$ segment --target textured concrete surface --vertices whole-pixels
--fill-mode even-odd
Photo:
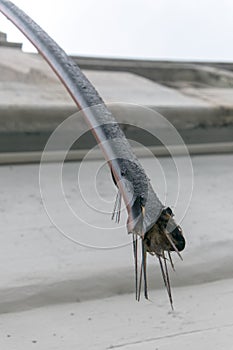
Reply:
[[[40,56],[24,53],[18,50],[0,48],[0,54],[1,60],[0,69],[2,70],[0,87],[1,91],[0,98],[0,105],[8,105],[12,104],[17,106],[24,105],[38,105],[43,104],[50,105],[72,104],[71,99],[65,91],[62,85],[60,84],[52,71]],[[208,104],[198,99],[186,96],[174,89],[168,88],[131,73],[123,72],[86,71],[84,72],[97,89],[106,102],[121,102],[136,103],[140,105],[151,106],[187,106],[193,105],[208,106]]]
[[[65,197],[80,219],[72,218],[66,210],[54,182],[54,173],[57,169],[56,164],[47,164],[44,169],[46,192],[50,202],[50,208],[58,226],[63,228],[65,232],[84,244],[91,246],[106,247],[126,244],[126,247],[102,251],[83,247],[73,243],[57,231],[50,221],[44,209],[38,183],[39,169],[38,165],[24,166],[4,166],[0,167],[2,182],[1,193],[1,255],[0,253],[1,265],[6,267],[1,271],[1,288],[23,286],[24,281],[30,285],[56,282],[60,280],[83,278],[85,275],[79,273],[79,266],[88,270],[85,279],[95,274],[103,275],[116,272],[120,269],[126,269],[128,282],[123,278],[125,288],[130,292],[133,285],[130,277],[132,272],[131,249],[127,244],[132,240],[126,235],[124,210],[121,225],[116,225],[110,219],[115,196],[115,190],[110,177],[108,168],[102,168],[100,160],[85,163],[67,163],[63,170],[63,182]],[[184,254],[185,263],[178,262],[177,274],[172,274],[175,284],[199,283],[208,280],[232,277],[232,221],[231,213],[233,196],[231,182],[233,171],[233,155],[195,157],[192,159],[194,170],[194,186],[191,204],[182,222],[187,239],[188,244]],[[160,157],[159,162],[152,158],[143,158],[142,162],[161,200],[173,208],[178,219],[182,217],[186,208],[187,194],[191,181],[186,159],[181,157],[177,159],[179,167],[182,170],[178,205],[176,201],[178,181],[173,161]],[[98,290],[85,290],[85,298],[90,292],[93,296]],[[109,260],[111,256],[111,268],[109,272]],[[101,260],[98,268],[98,259]],[[79,184],[77,177],[79,173]]]
[[[48,118],[52,129],[62,120],[76,109],[71,99],[48,66],[41,57],[35,54],[26,54],[19,50],[7,48],[0,48],[0,130],[15,130],[19,128],[27,130],[29,119],[30,127],[38,130],[41,118],[43,127],[43,118]],[[193,87],[192,83],[181,85],[181,89],[168,87],[157,83],[147,78],[129,72],[98,71],[85,71],[87,76],[97,89],[106,102],[112,102],[133,103],[153,108],[164,114],[175,126],[192,127],[200,124],[205,125],[232,123],[232,113],[228,113],[232,107],[230,103],[232,94],[232,89],[212,88],[213,98],[208,98],[208,90]],[[128,115],[128,121],[133,122],[139,116]],[[223,71],[227,76],[232,72]],[[28,115],[25,121],[24,114]]]
[[[86,70],[85,72],[107,103],[119,122],[132,125],[123,127],[128,138],[136,137],[136,140],[148,146],[157,146],[161,143],[154,138],[146,137],[137,127],[142,127],[157,132],[159,127],[155,117],[148,119],[148,111],[136,107],[134,105],[148,107],[163,114],[177,129],[185,142],[190,145],[212,143],[224,143],[233,141],[233,130],[232,88],[226,84],[221,88],[210,79],[214,76],[218,80],[209,67],[196,67],[193,75],[192,65],[184,64],[184,69],[174,63],[170,72],[170,88],[168,80],[161,84],[162,78],[158,76],[158,82],[150,75],[146,78],[131,72],[126,72],[127,64],[124,68],[124,72],[118,70],[122,63],[120,62],[117,71],[109,71],[107,66],[106,70]],[[17,49],[1,47],[0,52],[0,153],[33,152],[39,152],[43,150],[49,137],[56,127],[77,110],[72,100],[47,64],[37,54],[27,54]],[[74,146],[79,149],[88,149],[94,145],[93,137],[87,135]],[[135,65],[141,69],[148,67],[156,69],[157,74],[167,70],[163,64],[155,68],[153,62],[147,64],[142,61]],[[81,117],[77,124],[77,130],[86,130],[86,124]],[[224,71],[220,81],[224,81],[223,75],[231,75],[231,72]],[[175,84],[173,79],[178,74]],[[88,69],[89,59],[85,65]],[[205,78],[205,84],[200,82]],[[94,68],[90,63],[89,68]],[[116,66],[117,61],[113,61]]]
[[[177,61],[145,60],[123,59],[88,57],[73,56],[73,59],[79,64],[82,69],[102,70],[113,71],[123,71],[130,72],[160,83],[178,88],[183,85],[200,86],[205,87],[228,88],[233,86],[233,66],[231,62],[224,62],[204,61]]]
[[[231,349],[233,328],[232,315],[232,303],[233,279],[203,285],[175,288],[174,293],[176,301],[176,310],[172,313],[166,305],[167,301],[162,290],[152,293],[153,302],[146,302],[136,303],[132,294],[122,295],[100,300],[95,300],[82,303],[69,303],[61,305],[51,305],[41,308],[28,310],[22,313],[18,312],[1,315],[1,335],[0,342],[1,348],[6,350],[45,349],[59,350],[76,348],[80,349],[101,350],[114,349],[135,350],[164,350],[177,349],[204,350],[208,349],[223,350]]]
[[[47,189],[58,225],[62,224],[66,234],[84,244],[109,247],[125,245],[116,249],[94,249],[75,244],[56,229],[47,216],[41,200],[38,181],[38,165],[1,166],[0,213],[1,228],[0,237],[0,281],[0,347],[9,350],[38,348],[57,349],[71,348],[106,349],[114,348],[131,349],[168,349],[172,348],[189,349],[229,349],[232,340],[233,244],[232,231],[233,155],[193,157],[194,185],[192,200],[182,223],[188,245],[183,253],[184,262],[175,257],[176,272],[170,272],[175,306],[175,311],[171,312],[160,274],[158,262],[149,258],[149,281],[151,302],[136,303],[133,296],[134,282],[132,248],[125,229],[125,216],[123,211],[121,226],[110,221],[115,193],[108,169],[101,166],[101,162],[67,163],[63,170],[63,183],[65,198],[81,220],[71,221],[62,208],[54,183],[55,164],[47,164]],[[151,158],[141,160],[154,186],[163,202],[172,206],[178,218],[183,214],[185,197],[190,181],[185,158],[179,158],[179,166],[185,172],[181,184],[181,197],[176,205],[177,185],[176,170],[168,158],[160,159],[159,164]],[[78,172],[80,188],[76,185]],[[167,189],[164,182],[163,171],[167,182]]]
[[[144,62],[126,63],[110,60],[110,64],[114,64],[111,69],[116,66],[116,71],[110,71],[109,62],[105,60],[101,61],[102,65],[95,64],[98,69],[93,71],[93,64],[87,58],[85,66],[84,58],[80,64],[89,69],[84,72],[108,104],[118,121],[125,124],[123,128],[128,138],[133,139],[147,146],[160,146],[160,140],[144,135],[141,128],[157,133],[160,127],[156,117],[148,118],[148,111],[134,106],[143,106],[159,112],[171,122],[179,132],[185,143],[191,145],[213,143],[231,143],[233,139],[233,111],[232,100],[233,94],[230,82],[227,82],[226,75],[230,81],[232,73],[228,71],[206,66],[184,64],[183,69],[181,64],[172,63],[167,71],[167,63]],[[0,152],[5,159],[5,153],[34,152],[42,152],[50,135],[61,122],[78,110],[62,85],[48,66],[41,57],[35,54],[24,53],[18,49],[0,47]],[[95,143],[92,136],[87,135],[75,143],[75,149],[90,149]],[[86,131],[86,122],[80,117],[77,123],[77,130]],[[147,68],[154,71],[155,76],[150,74],[142,76],[142,70],[147,72]],[[176,144],[170,137],[166,143]],[[106,62],[106,70],[103,70],[103,62]],[[214,82],[221,82],[220,86]],[[123,71],[119,71],[121,66]]]

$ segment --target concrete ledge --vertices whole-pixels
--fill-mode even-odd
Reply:
[[[99,57],[89,57],[71,56],[80,66],[83,69],[93,70],[120,71],[130,72],[152,80],[156,82],[159,82],[169,86],[179,86],[180,82],[185,82],[195,86],[231,87],[233,86],[233,67],[232,63],[211,62],[173,61],[145,60],[123,59],[119,59]]]
[[[66,105],[49,105],[45,106],[41,105],[36,105],[32,106],[24,105],[0,106],[0,132],[23,131],[27,132],[34,131],[52,131],[67,118],[77,112],[79,110],[73,105]],[[147,107],[158,112],[165,117],[178,129],[190,129],[200,127],[205,127],[212,126],[216,127],[228,125],[233,125],[233,108],[214,107],[197,106],[193,105],[189,106],[166,106],[168,107],[149,105]],[[109,106],[116,117],[119,123],[128,123],[136,126],[141,124],[142,117],[140,108],[137,112],[136,106],[127,110],[127,106],[122,102],[122,107],[119,105]],[[80,116],[80,118],[77,127],[82,130],[85,123]],[[145,120],[146,126],[149,126],[146,119]]]
[[[186,145],[188,151],[190,155],[224,154],[233,153],[233,142],[224,143],[214,143],[196,144],[192,144]],[[0,153],[0,165],[11,164],[22,164],[39,163],[41,160],[42,152],[8,152],[4,153]],[[148,157],[149,153],[157,157],[163,157],[170,156],[170,153],[165,146],[149,146],[145,148],[134,147],[134,151],[137,157]],[[86,156],[90,149],[81,149],[79,150],[70,150],[66,158],[66,161],[80,161]],[[63,160],[64,153],[59,151],[52,152],[46,152],[46,158],[48,163],[57,162]],[[182,146],[175,145],[170,147],[173,155],[178,156],[182,156],[186,155],[186,149]],[[90,160],[96,160],[103,159],[103,155],[101,150],[97,149],[93,150],[88,158]]]
[[[92,226],[80,220],[75,234],[83,242],[96,244],[101,247],[108,245],[120,245],[119,249],[92,249],[73,242],[60,233],[50,222],[42,205],[38,179],[38,165],[18,166],[1,166],[2,179],[0,216],[2,228],[1,233],[1,245],[0,264],[5,267],[0,272],[1,281],[0,294],[0,312],[15,312],[51,304],[71,302],[107,297],[118,294],[131,293],[134,288],[133,265],[133,256],[130,237],[126,233],[124,219],[121,227],[111,223],[111,214],[104,216],[94,209],[88,218]],[[204,283],[233,277],[232,265],[233,261],[232,251],[233,245],[231,226],[231,214],[232,188],[229,184],[232,178],[232,155],[196,157],[192,159],[194,170],[194,190],[191,204],[182,224],[187,241],[187,246],[183,253],[184,263],[175,257],[176,273],[171,272],[172,286],[183,286]],[[86,215],[87,206],[80,195],[73,190],[79,163],[67,163],[65,170],[64,186],[69,203],[77,206],[80,215]],[[60,203],[54,190],[53,164],[47,164],[48,174],[48,190],[53,199],[56,212],[69,231],[70,225],[65,214],[60,212]],[[147,171],[155,190],[161,190],[163,179],[158,174],[152,163],[151,158],[145,158],[140,160]],[[163,287],[158,264],[152,256],[149,260],[149,273],[150,289]],[[169,196],[175,199],[174,173],[168,158],[161,158],[160,162],[170,187]],[[109,171],[104,184],[104,194],[109,211],[115,195]],[[88,167],[82,182],[82,193],[87,193],[92,185],[88,177],[102,162],[88,162]],[[98,225],[103,225],[106,219],[112,229],[98,229]],[[186,176],[181,183],[184,189],[189,183],[190,179]],[[181,198],[174,212],[179,213],[179,204],[185,198]],[[185,158],[179,158],[180,165],[185,166]],[[92,204],[96,204],[91,191]],[[161,199],[164,193],[158,193]]]

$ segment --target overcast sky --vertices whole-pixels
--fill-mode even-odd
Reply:
[[[106,0],[42,0],[38,1],[28,0],[15,0],[16,4],[23,9],[64,48],[67,53],[79,55],[117,57],[124,57],[164,59],[216,60],[233,61],[233,0]],[[0,20],[0,31],[8,32],[8,39],[12,41],[19,41],[24,43],[24,50],[29,51],[34,50],[22,35],[1,15]]]

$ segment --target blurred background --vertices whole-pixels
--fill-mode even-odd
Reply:
[[[110,221],[116,193],[110,173],[91,133],[74,103],[51,69],[26,39],[1,14],[0,19],[0,169],[1,178],[0,199],[1,244],[0,253],[0,291],[1,347],[7,350],[31,348],[34,343],[40,349],[61,349],[73,347],[93,349],[170,349],[172,344],[174,349],[229,349],[232,343],[233,243],[232,229],[233,185],[233,26],[233,5],[231,1],[136,1],[124,0],[51,1],[32,2],[25,0],[17,0],[17,4],[46,30],[76,62],[96,88],[122,127],[147,173],[156,192],[163,203],[174,211],[176,220],[183,228],[187,243],[182,262],[174,256],[176,272],[171,272],[175,311],[170,311],[157,260],[151,258],[148,263],[149,285],[151,302],[136,303],[134,299],[134,271],[131,239],[125,229],[126,214],[123,206],[120,225]],[[76,140],[72,145],[63,164],[58,151],[64,151],[68,141],[77,134]],[[62,123],[62,132],[52,145],[46,143]],[[45,162],[40,162],[45,145],[50,156]],[[75,124],[67,124],[67,118],[76,114]]]

